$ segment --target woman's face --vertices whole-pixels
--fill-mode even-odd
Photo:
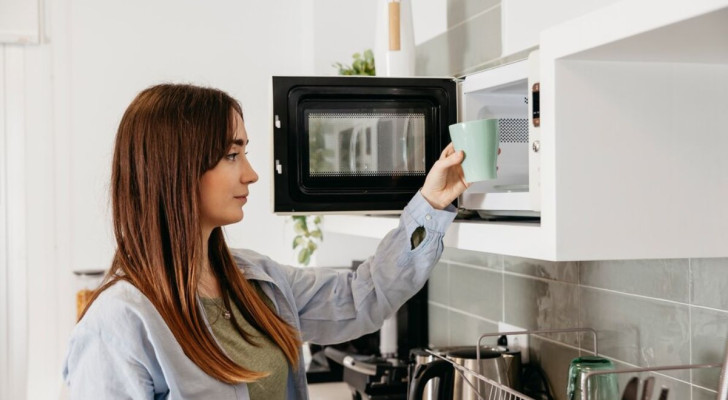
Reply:
[[[202,232],[209,231],[217,227],[237,222],[243,219],[243,206],[247,201],[249,190],[248,186],[258,180],[258,176],[250,164],[246,156],[246,150],[248,139],[244,124],[240,115],[234,112],[235,135],[234,143],[225,156],[218,162],[216,166],[203,174],[200,181],[200,215]]]

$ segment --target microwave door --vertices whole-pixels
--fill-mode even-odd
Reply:
[[[457,98],[455,80],[444,78],[323,77],[273,77],[274,145],[274,212],[279,213],[360,212],[399,213],[422,185],[428,168],[434,164],[448,140],[447,126],[456,122]]]

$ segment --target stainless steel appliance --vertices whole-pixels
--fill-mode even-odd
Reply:
[[[396,326],[396,350],[393,354],[385,355],[381,354],[379,341],[372,343],[369,349],[362,351],[354,351],[350,348],[343,348],[336,346],[329,346],[324,349],[325,356],[333,362],[343,367],[343,375],[342,380],[348,384],[354,400],[368,399],[373,400],[406,400],[408,385],[408,357],[411,349],[426,347],[428,340],[428,319],[427,286],[425,286],[399,309],[392,318]]]
[[[452,364],[444,360],[436,360],[429,363],[417,366],[411,379],[408,395],[408,400],[421,400],[425,398],[435,400],[453,399],[458,400],[478,400],[481,396],[486,397],[491,391],[490,385],[477,379],[473,376],[466,373],[456,372]],[[453,350],[446,352],[445,356],[457,364],[472,371],[479,371],[481,375],[500,384],[510,385],[505,361],[501,352],[488,348],[482,348],[480,361],[476,357],[476,348],[470,348]],[[423,397],[428,382],[435,378],[440,379],[434,391],[434,397]]]

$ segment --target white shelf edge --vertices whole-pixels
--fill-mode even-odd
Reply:
[[[458,249],[539,259],[553,260],[555,256],[549,248],[548,241],[543,239],[543,230],[539,224],[534,223],[470,221],[455,221],[449,228],[444,237],[443,241],[445,246]],[[388,217],[357,215],[327,215],[324,219],[323,229],[326,232],[358,236],[376,239],[382,239],[391,230],[397,227],[399,219],[395,217]]]

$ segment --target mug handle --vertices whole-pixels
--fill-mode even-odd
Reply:
[[[436,395],[436,400],[447,400],[452,399],[453,391],[454,368],[449,362],[442,360],[437,360],[429,363],[418,365],[415,370],[411,380],[408,392],[408,400],[422,400],[426,383],[434,378],[440,378]]]

